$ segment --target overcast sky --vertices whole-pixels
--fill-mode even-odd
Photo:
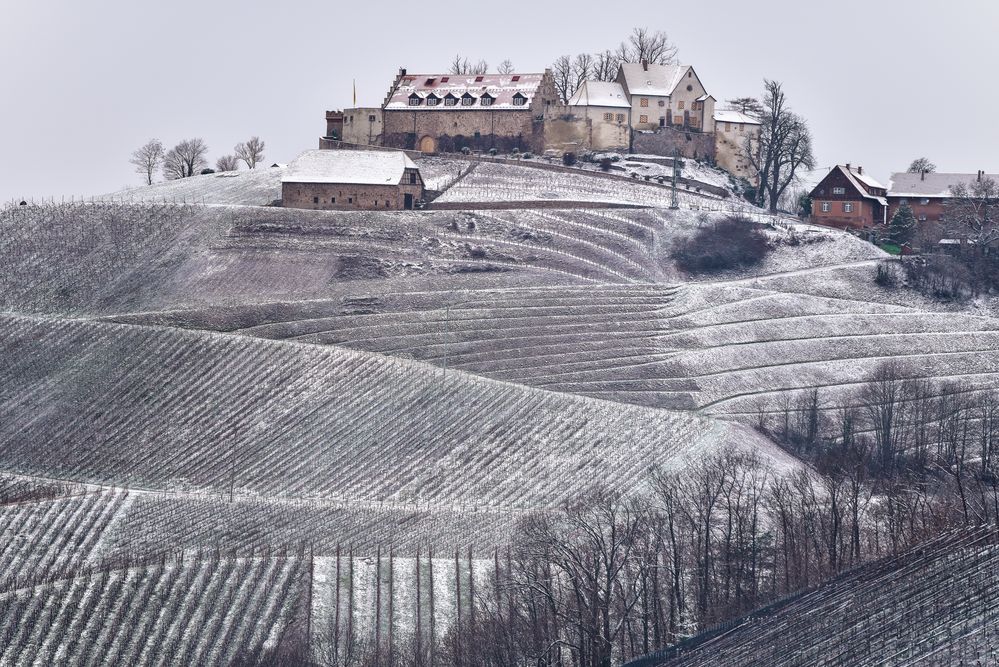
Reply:
[[[455,52],[495,64],[508,57],[520,71],[541,71],[561,54],[612,48],[637,25],[666,31],[679,48],[680,62],[693,65],[710,93],[720,100],[759,93],[764,76],[784,82],[791,106],[810,121],[819,165],[853,162],[883,181],[924,153],[944,171],[999,171],[999,6],[995,0],[841,0],[826,2],[779,0],[692,2],[551,2],[515,0],[487,4],[430,0],[414,3],[356,3],[322,1],[176,0],[155,3],[132,0],[0,0],[0,199],[101,194],[141,182],[127,161],[131,151],[153,136],[168,146],[195,135],[209,143],[211,162],[254,133],[266,140],[268,162],[287,162],[299,152],[314,147],[325,129],[324,110],[351,105],[351,82],[356,79],[359,105],[379,105],[398,67],[415,72],[442,72]]]

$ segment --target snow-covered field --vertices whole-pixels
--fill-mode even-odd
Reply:
[[[278,651],[301,629],[302,583],[312,583],[313,638],[326,628],[396,645],[428,634],[406,610],[434,605],[438,639],[472,606],[468,589],[487,590],[522,519],[560,506],[597,483],[630,493],[645,488],[650,463],[679,470],[728,445],[757,451],[781,474],[801,465],[746,424],[787,397],[820,388],[825,410],[832,410],[883,359],[901,359],[921,377],[962,379],[969,391],[995,387],[999,377],[999,320],[873,283],[873,270],[885,253],[847,234],[774,218],[739,204],[683,194],[680,211],[669,211],[670,191],[634,180],[612,180],[506,165],[434,158],[421,164],[429,187],[446,190],[442,202],[573,202],[560,209],[396,212],[308,212],[269,207],[280,195],[280,169],[209,175],[113,194],[107,201],[7,208],[0,219],[0,472],[38,477],[36,496],[0,485],[0,609],[0,663],[146,663],[154,642],[172,646],[174,664],[231,662]],[[762,225],[773,249],[759,265],[720,274],[691,276],[680,271],[670,254],[682,240],[732,213],[746,213]],[[645,209],[586,209],[589,202],[633,204]],[[190,628],[207,628],[208,643],[183,640]],[[113,621],[104,629],[87,621],[94,609]],[[81,639],[59,646],[50,631]]]

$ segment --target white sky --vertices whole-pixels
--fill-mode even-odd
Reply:
[[[0,199],[98,194],[141,183],[128,162],[130,152],[153,136],[168,146],[190,136],[204,137],[211,149],[211,162],[254,133],[267,141],[266,160],[287,162],[302,150],[314,148],[325,129],[324,110],[351,105],[351,81],[356,78],[359,105],[379,105],[398,67],[421,72],[442,71],[455,52],[494,64],[509,57],[520,71],[540,71],[560,54],[611,48],[638,25],[665,30],[680,49],[680,61],[694,66],[708,89],[719,100],[759,93],[764,76],[784,82],[792,107],[810,121],[819,165],[852,162],[882,180],[924,153],[944,171],[999,170],[999,3],[995,0],[838,0],[834,2],[779,0],[692,2],[552,2],[513,0],[492,4],[446,1],[346,3],[325,1],[175,0],[154,3],[135,0],[0,0]]]

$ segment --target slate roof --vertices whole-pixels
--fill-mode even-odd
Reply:
[[[620,67],[624,77],[630,95],[670,96],[685,76],[690,67],[689,65],[665,65],[649,64],[647,72],[641,63],[622,63]]]
[[[446,106],[443,102],[434,106],[429,106],[424,103],[418,107],[424,110],[526,109],[529,107],[541,84],[544,74],[538,73],[518,74],[453,75],[445,74],[407,74],[403,76],[397,88],[393,91],[386,104],[384,109],[410,109],[409,97],[414,94],[424,100],[432,93],[443,99],[448,93],[460,98],[467,93],[476,98],[476,103],[470,106]],[[487,92],[494,100],[490,106],[481,106],[478,101]],[[514,98],[518,93],[526,99],[525,103],[520,105],[514,104]]]
[[[894,173],[890,178],[888,188],[888,195],[892,197],[950,197],[950,187],[961,183],[971,186],[978,178],[978,173],[926,173],[924,179],[920,173]],[[984,174],[983,178],[991,178],[999,183],[999,174]]]
[[[333,183],[379,185],[395,185],[401,182],[405,169],[417,169],[416,164],[402,151],[391,151],[338,150],[310,150],[303,153],[291,162],[282,178],[282,183]]]
[[[761,122],[746,114],[736,110],[730,110],[723,109],[716,110],[713,117],[716,122],[724,122],[746,124],[757,125],[761,125]]]
[[[568,106],[590,106],[630,108],[630,104],[621,84],[613,82],[585,81],[569,101]]]

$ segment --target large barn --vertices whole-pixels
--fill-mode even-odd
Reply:
[[[292,208],[328,210],[411,210],[424,195],[424,185],[419,169],[403,151],[359,150],[311,150],[303,153],[291,163],[282,179],[282,206]]]
[[[505,152],[517,148],[521,150],[541,150],[544,146],[543,119],[547,109],[559,102],[551,72],[519,74],[410,74],[402,68],[394,81],[383,106],[383,145],[427,152],[455,152],[467,147],[476,150],[495,148]]]

